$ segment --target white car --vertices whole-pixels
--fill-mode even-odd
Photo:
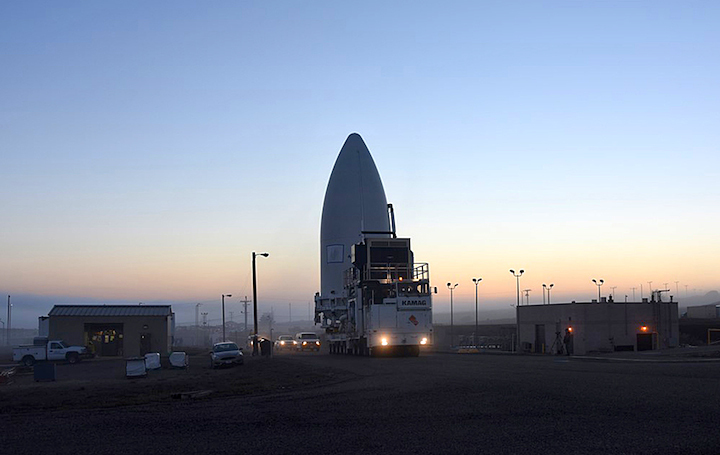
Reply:
[[[313,332],[301,332],[296,334],[297,349],[301,351],[310,350],[319,351],[321,347],[321,343],[319,337]]]
[[[242,365],[244,362],[242,350],[233,342],[223,342],[214,344],[213,348],[210,354],[210,368],[213,368],[225,365]]]
[[[281,335],[275,342],[275,349],[278,351],[288,350],[292,351],[296,349],[298,344],[296,340],[295,341],[291,335]]]

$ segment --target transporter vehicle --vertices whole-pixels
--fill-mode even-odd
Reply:
[[[242,365],[244,361],[242,349],[239,348],[236,343],[230,342],[215,343],[210,354],[210,368],[213,368],[226,365]]]
[[[386,352],[393,352],[413,356],[419,355],[420,347],[431,343],[432,331],[432,310],[428,263],[414,263],[409,238],[395,238],[393,229],[393,237],[366,237],[351,248],[351,267],[345,271],[343,296],[339,298],[325,299],[316,294],[316,323],[320,322],[326,331],[331,354],[342,353],[360,355],[374,355]]]
[[[65,360],[72,364],[77,363],[83,356],[87,355],[87,348],[79,346],[67,346],[62,340],[50,340],[46,337],[36,337],[33,341],[33,345],[20,346],[13,349],[13,361],[20,362],[26,366],[32,366],[37,362],[46,360],[50,361]]]
[[[321,347],[321,343],[319,338],[316,333],[312,332],[301,332],[296,334],[297,350],[302,351],[308,350],[319,351]]]
[[[275,342],[275,348],[277,351],[281,351],[285,350],[292,351],[296,350],[298,344],[296,340],[290,335],[280,335]]]

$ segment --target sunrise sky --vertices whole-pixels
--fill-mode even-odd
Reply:
[[[339,150],[350,132],[361,134],[374,158],[396,216],[399,235],[412,238],[416,260],[430,263],[437,314],[449,311],[447,281],[461,283],[455,292],[456,309],[474,309],[474,277],[484,278],[479,289],[484,308],[512,312],[516,283],[508,269],[525,269],[520,288],[530,288],[530,303],[542,302],[542,283],[554,283],[552,301],[587,300],[598,296],[592,278],[604,279],[603,296],[614,286],[617,300],[665,282],[679,299],[720,288],[717,270],[720,185],[720,3],[706,1],[498,2],[124,2],[98,2],[3,2],[0,10],[0,295],[13,295],[13,323],[30,327],[56,303],[110,302],[171,302],[180,323],[194,321],[194,302],[206,302],[210,320],[219,319],[220,294],[234,294],[229,307],[238,310],[237,296],[251,295],[251,251],[271,253],[258,262],[261,311],[297,303],[297,318],[307,318],[307,306],[319,286],[319,224],[325,187]]]

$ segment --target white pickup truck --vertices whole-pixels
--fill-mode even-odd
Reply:
[[[47,338],[38,337],[34,339],[34,345],[20,346],[13,349],[13,361],[20,362],[26,366],[32,366],[36,361],[51,360],[66,360],[72,364],[78,362],[87,352],[86,347],[74,346],[66,346],[62,341],[56,340],[47,340]]]

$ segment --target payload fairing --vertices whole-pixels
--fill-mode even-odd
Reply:
[[[342,273],[352,265],[350,261],[351,246],[363,240],[363,232],[373,232],[380,236],[389,236],[390,227],[386,197],[380,176],[368,149],[360,135],[353,133],[346,140],[335,163],[327,187],[324,201],[321,224],[321,296],[327,298],[340,297],[343,290]]]

